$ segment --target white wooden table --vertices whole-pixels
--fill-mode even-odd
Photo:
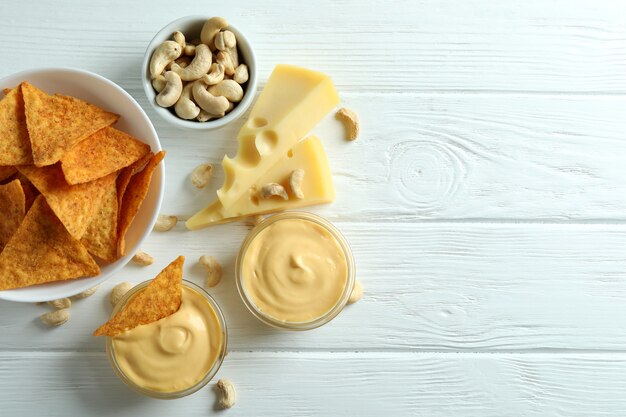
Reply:
[[[261,89],[275,63],[290,63],[318,69],[332,76],[346,106],[357,110],[362,120],[362,135],[354,144],[341,140],[341,127],[330,117],[315,130],[327,149],[338,194],[336,203],[312,210],[334,221],[351,242],[366,296],[321,330],[295,334],[268,329],[246,312],[235,291],[233,260],[248,227],[240,223],[188,233],[182,223],[172,232],[151,235],[143,248],[158,260],[148,268],[128,266],[93,297],[72,306],[73,318],[66,326],[50,330],[39,325],[38,317],[46,307],[0,302],[0,416],[204,416],[212,414],[215,395],[209,388],[187,398],[170,402],[148,399],[131,392],[115,377],[104,356],[104,340],[91,337],[91,331],[109,315],[108,290],[122,280],[137,282],[150,278],[178,254],[187,255],[186,277],[201,283],[202,275],[192,263],[200,254],[213,254],[225,264],[225,279],[213,292],[225,311],[230,332],[229,354],[218,376],[233,379],[239,391],[239,404],[222,415],[243,416],[621,416],[626,412],[626,4],[616,1],[558,0],[494,1],[405,1],[386,5],[376,1],[273,2],[141,1],[19,1],[0,3],[0,76],[40,66],[74,66],[97,72],[126,88],[148,112],[167,151],[164,213],[187,216],[208,202],[223,176],[218,172],[209,190],[194,190],[187,177],[192,167],[206,161],[217,164],[225,153],[234,154],[239,124],[210,134],[180,131],[166,125],[151,109],[139,84],[139,67],[144,49],[154,33],[171,20],[187,14],[223,15],[245,31],[255,46],[260,64]]]

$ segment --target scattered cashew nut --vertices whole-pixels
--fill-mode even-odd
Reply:
[[[140,250],[135,253],[135,254],[132,259],[134,263],[142,266],[146,266],[150,265],[154,262],[154,258],[150,255],[147,253]]]
[[[208,91],[214,96],[222,96],[227,98],[230,102],[234,103],[239,102],[242,100],[244,93],[242,87],[235,80],[226,79],[213,86],[209,87]]]
[[[204,75],[201,79],[204,83],[210,86],[217,84],[224,79],[224,65],[218,62],[212,64],[209,73]]]
[[[207,91],[206,85],[200,80],[193,83],[192,92],[196,103],[205,111],[212,115],[217,116],[225,113],[229,105],[229,102],[227,98],[222,96],[216,97]]]
[[[212,256],[202,255],[199,259],[199,263],[207,270],[208,276],[207,274],[206,285],[208,287],[213,287],[217,285],[221,281],[222,275],[222,268],[220,263]]]
[[[177,31],[173,33],[173,35],[174,41],[177,43],[184,49],[186,45],[185,35],[182,32],[178,31]]]
[[[285,200],[288,200],[288,195],[283,186],[277,183],[268,183],[261,188],[260,193],[261,198],[268,199],[274,196],[278,196]]]
[[[59,326],[67,322],[70,318],[70,312],[68,308],[61,309],[46,313],[40,316],[41,322],[49,326]]]
[[[110,294],[110,303],[114,306],[118,304],[123,297],[133,286],[130,282],[122,282],[113,287]]]
[[[355,303],[361,299],[363,295],[363,290],[361,284],[359,280],[355,281],[353,289],[350,295],[348,300],[348,304],[352,304]]]
[[[304,194],[302,190],[302,184],[305,173],[304,169],[295,169],[291,174],[289,179],[289,183],[291,190],[295,196],[299,199],[304,199]]]
[[[249,77],[248,68],[246,64],[240,64],[240,65],[236,67],[233,77],[233,80],[239,84],[243,84],[248,81]]]
[[[236,38],[233,32],[226,30],[217,34],[214,39],[215,46],[217,50],[227,52],[230,56],[232,60],[234,69],[239,65],[238,54],[236,44]]]
[[[215,49],[214,39],[217,34],[223,29],[228,28],[228,23],[226,19],[219,17],[214,17],[207,20],[204,24],[202,28],[200,37],[203,44],[205,44],[209,46],[211,50]]]
[[[174,41],[165,41],[155,49],[150,61],[149,69],[152,80],[162,73],[164,69],[168,64],[176,59],[181,55],[182,51],[181,45]]]
[[[178,221],[178,217],[171,215],[166,215],[160,214],[154,226],[154,230],[160,232],[165,232],[170,230],[175,227]]]
[[[180,118],[188,120],[193,119],[197,117],[201,110],[199,106],[192,100],[192,88],[194,83],[187,83],[183,88],[180,99],[176,103],[174,108],[175,112]]]
[[[183,54],[186,56],[190,57],[195,55],[196,51],[196,45],[190,44],[188,44],[184,47]]]
[[[188,56],[181,56],[166,66],[165,70],[171,70],[171,67],[175,64],[176,64],[182,68],[186,68],[192,61],[192,57]]]
[[[73,299],[82,299],[87,298],[94,294],[99,288],[99,285],[96,286],[82,292],[71,297]]]
[[[166,83],[165,87],[162,90],[156,97],[156,102],[162,107],[169,107],[175,104],[179,99],[181,95],[183,87],[181,78],[178,74],[172,71],[167,71],[164,76]]]
[[[219,408],[224,409],[230,408],[234,406],[237,398],[236,391],[234,384],[230,381],[225,379],[220,379],[216,385],[219,393],[218,406]]]
[[[196,118],[197,121],[202,122],[206,122],[214,118],[212,115],[207,112],[203,110],[200,110],[200,112]]]
[[[191,63],[187,67],[183,68],[177,64],[172,64],[171,70],[177,73],[183,81],[194,81],[200,79],[203,75],[208,73],[210,69],[212,61],[212,54],[207,45],[201,44],[196,47],[195,51],[195,55]]]
[[[60,309],[69,308],[71,305],[71,300],[68,298],[60,298],[62,299],[51,300],[53,301],[48,301],[47,304],[55,308],[56,309]]]
[[[213,170],[213,166],[210,164],[201,164],[196,167],[192,173],[190,178],[192,183],[195,187],[200,189],[205,187],[208,183],[212,175]]]
[[[353,111],[349,109],[345,108],[340,108],[336,114],[336,118],[342,122],[346,130],[346,139],[350,140],[354,140],[358,137],[359,131],[359,123],[357,114]]]

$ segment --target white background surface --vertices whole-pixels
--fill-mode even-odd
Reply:
[[[362,135],[354,144],[341,140],[341,127],[330,117],[315,129],[327,149],[338,194],[336,203],[313,210],[335,221],[351,243],[366,296],[323,329],[296,334],[270,330],[247,313],[237,295],[233,278],[233,259],[248,226],[236,224],[190,233],[181,224],[172,232],[151,235],[144,248],[158,260],[148,268],[128,266],[93,297],[74,304],[72,321],[56,330],[42,327],[37,320],[47,307],[0,302],[0,416],[205,416],[213,413],[214,394],[209,387],[183,400],[165,402],[141,397],[128,390],[114,375],[104,356],[104,340],[89,336],[110,311],[106,297],[113,284],[125,280],[137,282],[150,278],[179,254],[187,256],[186,277],[200,283],[203,276],[193,262],[203,253],[215,255],[225,266],[225,280],[212,292],[225,311],[230,331],[230,352],[218,376],[232,379],[238,387],[239,404],[222,415],[239,416],[367,415],[372,416],[613,416],[626,415],[626,20],[626,4],[615,1],[505,1],[307,2],[105,1],[97,3],[76,0],[63,2],[5,1],[0,4],[0,76],[39,66],[73,66],[95,71],[125,87],[149,113],[168,152],[166,194],[162,212],[187,217],[209,200],[223,178],[219,169],[208,191],[191,188],[187,175],[195,165],[206,161],[218,164],[225,152],[233,155],[238,124],[213,133],[184,132],[165,125],[150,109],[139,83],[140,65],[145,46],[157,30],[176,17],[191,14],[224,15],[243,30],[254,44],[259,58],[261,87],[276,63],[290,63],[318,69],[332,76],[345,104],[362,115]]]

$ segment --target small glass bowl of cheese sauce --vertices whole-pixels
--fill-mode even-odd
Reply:
[[[355,282],[355,266],[351,250],[343,235],[328,221],[312,213],[294,211],[277,214],[266,219],[254,228],[244,240],[236,261],[236,281],[238,290],[246,306],[254,316],[270,326],[290,330],[310,330],[326,324],[340,313],[347,303]]]
[[[152,323],[141,325],[115,337],[107,337],[106,348],[108,358],[116,374],[129,387],[145,395],[160,399],[177,399],[191,394],[202,388],[215,376],[221,365],[226,354],[227,342],[227,331],[225,319],[215,300],[202,287],[183,279],[183,294],[181,306],[176,313]],[[146,281],[131,289],[115,307],[112,312],[114,316],[130,300],[144,289],[152,281]]]

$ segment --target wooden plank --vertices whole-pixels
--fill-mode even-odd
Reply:
[[[428,219],[482,219],[562,221],[626,219],[626,166],[621,155],[626,155],[626,120],[622,114],[626,101],[625,97],[527,96],[510,97],[487,95],[346,95],[342,103],[360,113],[362,135],[354,143],[343,140],[342,126],[331,115],[314,130],[323,140],[329,159],[337,192],[336,203],[321,208],[319,212],[332,219],[344,221],[404,221]],[[224,154],[234,155],[237,143],[234,139],[244,119],[210,134],[199,132],[182,132],[163,123],[157,115],[150,111],[168,155],[166,159],[166,194],[163,210],[186,218],[212,200],[223,179],[220,163]],[[195,165],[209,161],[217,167],[210,187],[198,191],[190,184],[188,176]],[[150,107],[140,93],[135,92],[144,108]]]
[[[271,415],[276,416],[335,416],[339,415],[406,416],[476,416],[491,417],[514,416],[613,416],[626,414],[626,359],[625,355],[546,355],[542,354],[516,355],[374,353],[366,354],[314,352],[304,353],[241,352],[229,355],[218,375],[233,380],[238,390],[238,403],[227,412],[229,416]],[[26,411],[52,417],[74,415],[156,416],[203,416],[224,413],[214,409],[215,392],[207,387],[193,395],[176,401],[162,401],[142,397],[126,387],[115,376],[103,354],[78,352],[17,354],[2,352],[0,356],[0,398],[5,416],[22,415]]]
[[[458,224],[414,224],[338,223],[352,247],[357,265],[357,276],[363,283],[366,293],[363,300],[349,307],[329,325],[310,332],[296,333],[273,330],[256,320],[245,308],[236,291],[234,277],[234,262],[238,247],[248,229],[243,226],[226,226],[189,233],[180,226],[168,233],[153,233],[143,248],[157,259],[150,267],[128,266],[91,298],[76,302],[72,309],[73,317],[68,324],[56,329],[45,329],[36,318],[49,307],[0,302],[0,329],[2,348],[18,350],[62,350],[103,351],[105,340],[92,337],[91,333],[110,313],[107,295],[114,284],[123,280],[138,282],[151,278],[180,253],[186,255],[185,278],[203,284],[203,272],[196,262],[201,254],[212,254],[223,263],[224,281],[211,290],[224,311],[228,325],[232,351],[247,351],[256,349],[291,350],[327,349],[337,351],[402,350],[406,351],[475,350],[506,351],[586,349],[616,351],[626,347],[624,304],[626,297],[626,225]]]
[[[3,24],[0,28],[0,36],[4,41],[3,58],[8,64],[0,71],[1,75],[45,64],[51,66],[74,66],[91,70],[114,80],[126,88],[135,87],[140,73],[140,60],[150,39],[163,26],[180,15],[200,13],[223,15],[244,30],[253,42],[259,58],[261,80],[266,79],[275,63],[286,62],[320,69],[331,74],[342,91],[389,91],[404,93],[411,91],[561,91],[626,93],[626,45],[624,41],[626,17],[623,3],[611,1],[559,0],[546,7],[544,0],[530,0],[520,4],[506,2],[406,1],[381,4],[373,2],[329,1],[306,4],[274,6],[248,0],[225,4],[214,4],[209,11],[202,0],[188,0],[178,13],[171,14],[171,2],[160,0],[149,3],[150,19],[146,18],[146,4],[139,2],[109,2],[99,5],[73,0],[59,8],[52,3],[32,5],[26,1],[2,8]],[[103,26],[102,16],[113,16]]]

